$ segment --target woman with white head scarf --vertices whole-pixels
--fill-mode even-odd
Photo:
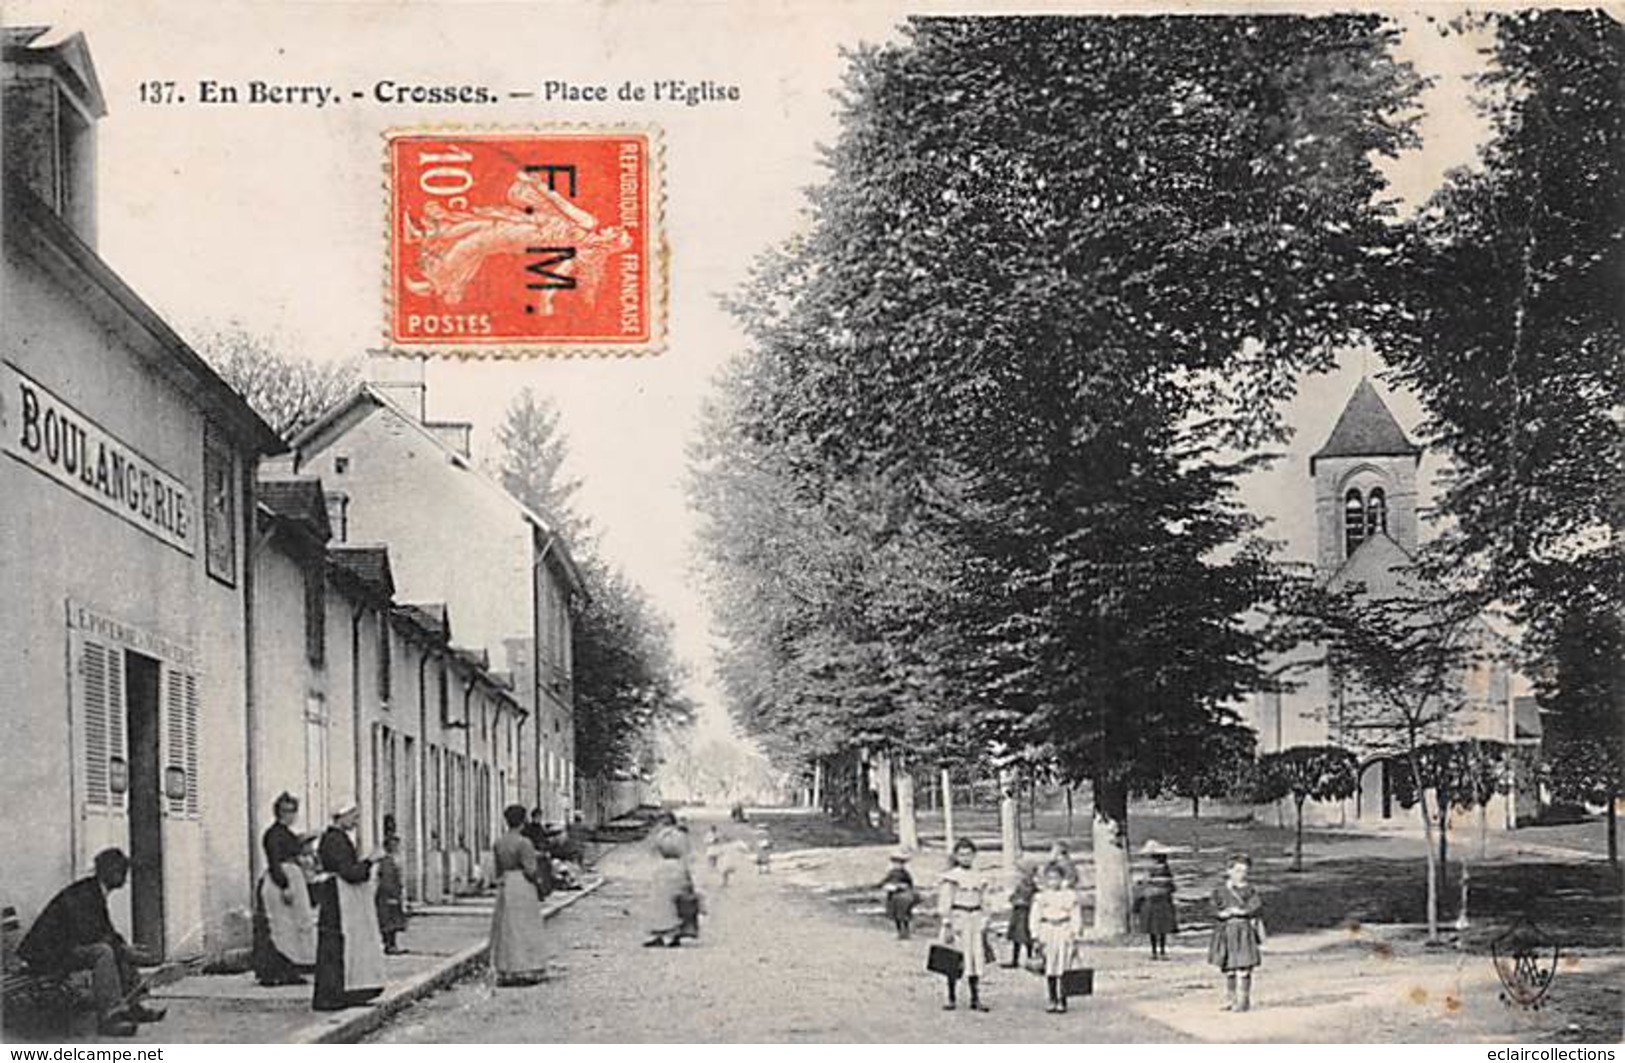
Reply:
[[[376,913],[371,860],[361,859],[350,836],[359,824],[359,810],[352,802],[334,812],[333,821],[323,835],[317,852],[325,876],[318,881],[319,919],[313,1009],[327,1011],[362,1005],[381,993],[385,983],[382,943]]]

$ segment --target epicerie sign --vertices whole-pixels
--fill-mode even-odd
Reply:
[[[4,451],[64,486],[186,554],[194,554],[195,507],[192,494],[186,485],[148,460],[9,363],[0,363],[0,424]]]

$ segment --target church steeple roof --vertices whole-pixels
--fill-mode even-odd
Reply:
[[[1315,463],[1321,458],[1363,456],[1409,456],[1420,459],[1421,448],[1410,440],[1394,418],[1388,407],[1367,378],[1362,378],[1341,414],[1325,444],[1310,457],[1310,473],[1314,475]]]

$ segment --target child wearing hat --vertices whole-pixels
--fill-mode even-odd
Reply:
[[[1251,858],[1245,854],[1237,854],[1231,858],[1226,879],[1214,892],[1212,899],[1217,919],[1209,946],[1208,960],[1225,973],[1226,995],[1222,1010],[1244,1012],[1249,1010],[1252,972],[1261,962],[1260,946],[1262,942],[1261,897],[1250,881]]]
[[[908,853],[900,850],[890,855],[891,867],[878,885],[884,894],[886,914],[893,922],[899,939],[908,939],[911,935],[912,912],[918,900],[912,877],[906,866],[909,859]]]
[[[1154,840],[1148,840],[1140,851],[1151,858],[1152,865],[1141,885],[1141,892],[1136,904],[1144,928],[1149,936],[1152,960],[1167,960],[1167,936],[1177,932],[1177,920],[1174,906],[1175,882],[1169,863],[1169,849]]]

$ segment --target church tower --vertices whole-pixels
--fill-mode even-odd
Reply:
[[[1365,541],[1383,534],[1411,555],[1418,546],[1416,479],[1422,448],[1411,442],[1369,380],[1362,377],[1325,444],[1310,457],[1310,472],[1314,481],[1317,535],[1317,572],[1323,581],[1334,576]]]

